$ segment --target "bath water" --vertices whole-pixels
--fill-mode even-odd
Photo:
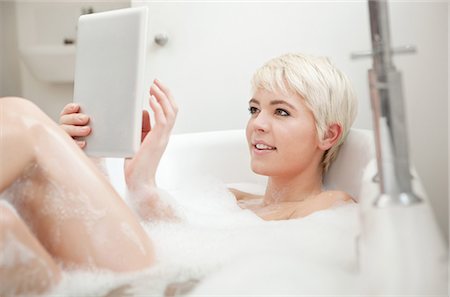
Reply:
[[[283,221],[264,221],[248,210],[242,210],[236,203],[234,196],[227,190],[227,186],[219,181],[209,178],[202,178],[190,182],[188,186],[169,192],[173,205],[182,220],[175,222],[147,222],[141,223],[155,244],[157,262],[154,267],[140,273],[117,274],[106,272],[93,272],[79,271],[65,272],[63,280],[49,295],[60,294],[68,296],[175,296],[184,292],[191,295],[234,294],[263,294],[338,293],[347,294],[357,291],[356,239],[358,232],[358,214],[357,205],[350,204],[315,213],[302,219]],[[248,185],[240,189],[248,190]]]

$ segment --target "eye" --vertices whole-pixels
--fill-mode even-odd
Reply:
[[[285,116],[290,116],[289,112],[285,111],[287,110],[281,109],[276,109],[275,113],[276,115]]]
[[[252,113],[252,115],[259,111],[258,108],[252,106],[251,105],[248,109],[251,115]]]

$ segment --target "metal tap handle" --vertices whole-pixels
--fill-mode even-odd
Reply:
[[[406,46],[402,46],[391,49],[391,54],[413,54],[417,52],[417,49],[415,45],[404,45]],[[360,51],[352,53],[351,54],[351,59],[371,58],[375,55],[380,53],[378,52],[374,52],[370,50],[365,50],[367,51]]]

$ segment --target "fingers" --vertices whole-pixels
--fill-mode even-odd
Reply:
[[[159,143],[164,144],[168,137],[174,125],[177,113],[177,108],[170,92],[166,87],[159,82],[160,81],[155,80],[150,89],[150,98],[149,100],[150,106],[154,114],[154,127],[151,128],[152,132],[151,134],[157,134],[160,140]],[[148,132],[144,132],[144,127],[141,135],[143,143],[148,143],[150,140],[146,142]],[[164,90],[160,89],[163,88]]]
[[[86,141],[79,140],[75,140],[76,144],[82,149],[86,146]]]
[[[60,126],[71,138],[77,137],[81,137],[88,136],[91,132],[91,128],[87,125],[89,122],[89,116],[84,114],[80,113],[80,106],[75,103],[68,103],[63,109],[60,114]],[[75,139],[76,144],[81,148],[84,148],[86,145],[86,141],[82,140]]]
[[[151,129],[150,119],[149,114],[147,110],[143,110],[142,117],[142,125],[141,138],[141,142],[142,142]]]
[[[74,103],[70,103],[66,105],[61,112],[60,115],[61,116],[68,114],[75,113],[79,112],[80,108],[80,106],[78,104]]]
[[[159,84],[156,79],[154,83],[151,87],[150,92],[151,96],[152,95],[156,98],[158,102],[161,106],[167,119],[169,120],[171,124],[173,124],[175,120],[177,112],[177,107],[172,105],[171,101],[175,102],[174,101],[173,98],[171,99],[170,91],[165,87],[165,91],[164,91],[157,85],[161,85],[160,81]]]
[[[176,114],[178,111],[178,107],[172,95],[170,90],[163,84],[157,79],[155,79],[154,82],[159,88],[163,93],[165,93],[172,107]]]
[[[90,135],[91,129],[89,126],[81,126],[67,125],[63,124],[59,126],[68,134],[72,137],[82,137]]]
[[[75,125],[80,126],[87,125],[89,121],[89,117],[87,115],[78,113],[74,113],[72,114],[67,114],[61,115],[60,120],[60,124],[71,125]]]
[[[74,103],[68,103],[63,109],[60,114],[60,124],[71,125],[85,125],[89,122],[89,118],[87,115],[80,113],[80,107],[78,104]]]
[[[149,114],[147,110],[143,110],[142,117],[142,132],[149,132],[151,130],[150,119]]]
[[[165,115],[163,109],[154,96],[150,96],[150,106],[153,111],[155,118],[155,125],[159,124],[163,126],[166,126],[167,122],[166,116]]]

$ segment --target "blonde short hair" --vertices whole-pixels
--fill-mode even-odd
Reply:
[[[339,123],[343,129],[343,133],[335,145],[326,151],[322,159],[323,172],[325,173],[334,159],[336,158],[341,145],[344,141],[356,116],[357,108],[357,100],[350,82],[346,75],[334,66],[328,58],[322,57],[317,57],[301,54],[289,53],[273,59],[269,61],[259,69],[255,73],[252,80],[252,87],[254,92],[259,89],[263,89],[273,92],[278,90],[285,93],[294,92],[301,96],[314,115],[319,138],[322,139],[329,126],[334,123]]]

